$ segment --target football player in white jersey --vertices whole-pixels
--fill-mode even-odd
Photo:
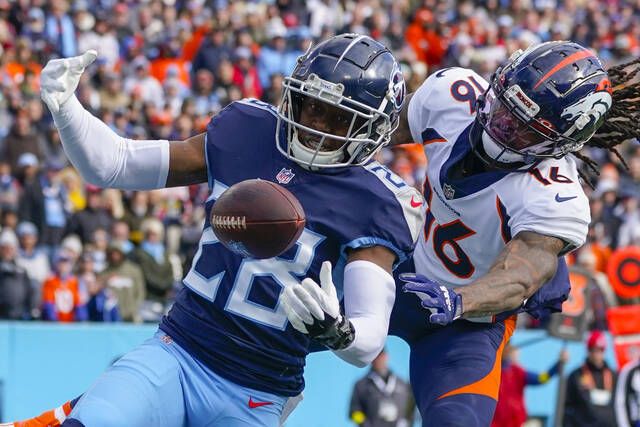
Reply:
[[[430,76],[411,97],[400,128],[394,137],[395,143],[422,142],[429,163],[424,184],[426,222],[411,264],[405,264],[403,273],[389,331],[406,339],[411,346],[411,382],[425,426],[490,426],[498,394],[502,349],[513,332],[516,312],[526,310],[535,316],[560,309],[569,292],[568,272],[562,256],[585,243],[590,218],[589,203],[581,187],[575,156],[589,161],[577,152],[586,144],[612,149],[622,139],[639,136],[638,125],[622,112],[636,95],[626,84],[633,76],[618,67],[609,76],[598,59],[588,48],[566,41],[539,44],[515,53],[492,77],[490,84],[472,70],[460,68],[443,69]]]

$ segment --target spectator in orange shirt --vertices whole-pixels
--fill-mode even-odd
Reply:
[[[430,67],[440,66],[445,56],[448,42],[443,34],[443,27],[436,22],[433,14],[430,10],[424,9],[420,9],[416,12],[414,21],[408,25],[405,35],[406,41],[412,48],[418,60],[425,63]]]
[[[32,47],[32,40],[26,37],[21,37],[16,40],[14,60],[6,64],[6,71],[12,78],[15,84],[19,85],[24,83],[27,71],[33,75],[39,76],[42,67],[34,58]],[[36,93],[39,89],[36,81],[36,87],[24,88]]]
[[[606,272],[608,261],[612,254],[612,250],[610,246],[602,243],[603,238],[604,228],[602,224],[595,224],[593,221],[589,229],[587,239],[587,243],[584,247],[580,249],[580,252],[586,251],[590,251],[596,259],[595,262],[595,270],[601,272]]]
[[[79,290],[77,277],[72,274],[72,259],[70,255],[64,251],[57,255],[54,268],[54,275],[49,278],[44,282],[42,294],[42,316],[43,320],[69,322],[87,320],[87,312],[86,305],[82,304],[82,299]]]

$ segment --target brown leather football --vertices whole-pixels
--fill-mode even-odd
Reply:
[[[228,188],[214,203],[211,213],[211,225],[216,236],[229,250],[247,257],[262,259],[275,257],[283,253],[295,244],[305,226],[305,213],[300,203],[292,193],[280,185],[269,181],[258,179],[250,179],[238,183]]]

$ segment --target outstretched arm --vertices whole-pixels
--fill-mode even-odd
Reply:
[[[188,185],[202,183],[208,180],[205,156],[205,134],[201,133],[184,141],[172,141],[169,145],[169,169],[165,187],[171,187]]]
[[[471,318],[489,316],[518,308],[555,274],[558,263],[557,257],[567,244],[559,238],[542,235],[534,232],[520,232],[508,243],[487,274],[469,285],[450,288],[442,285],[422,275],[413,273],[404,273],[399,278],[407,283],[403,288],[405,292],[414,292],[421,300],[421,305],[430,312],[429,321],[436,324],[446,325],[461,317]]]
[[[119,136],[105,124],[84,109],[74,94],[81,76],[87,66],[97,58],[97,51],[90,50],[80,56],[52,60],[47,63],[41,74],[41,97],[50,110],[61,137],[62,144],[69,159],[86,181],[97,186],[127,189],[142,190],[204,182],[207,178],[204,150],[204,134],[198,135],[185,141],[171,143],[165,140],[134,141]]]
[[[478,317],[491,315],[518,308],[555,274],[557,268],[558,256],[566,245],[561,239],[532,232],[521,232],[508,243],[487,274],[472,284],[454,289],[462,298],[463,306],[462,317]]]

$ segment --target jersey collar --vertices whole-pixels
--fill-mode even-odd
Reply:
[[[449,179],[450,172],[451,168],[463,159],[472,150],[471,138],[480,138],[478,132],[482,132],[482,128],[474,125],[476,121],[472,121],[463,131],[458,137],[454,143],[448,158],[442,166],[439,173],[440,182],[443,192],[448,199],[455,199],[464,197],[473,194],[486,188],[495,183],[507,175],[511,171],[497,170],[493,170],[457,179]]]

